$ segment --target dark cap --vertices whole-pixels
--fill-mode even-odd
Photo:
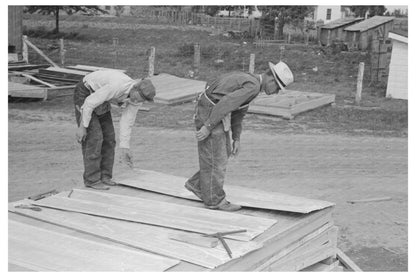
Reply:
[[[156,92],[155,93],[155,88],[152,83],[149,79],[144,79],[134,86],[135,89],[137,89],[141,97],[145,100],[151,102],[155,101],[153,100],[155,96]]]

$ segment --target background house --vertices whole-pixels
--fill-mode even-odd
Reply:
[[[314,6],[314,10],[311,16],[311,19],[316,22],[319,21],[323,21],[324,24],[341,18],[343,17],[342,9],[340,5],[336,6],[335,6],[316,5],[318,6]]]
[[[357,48],[363,50],[367,50],[370,45],[371,48],[371,43],[373,39],[381,40],[384,43],[388,37],[388,33],[393,29],[393,25],[394,17],[375,16],[348,27],[344,29],[346,33],[345,39],[349,46],[349,48]]]
[[[363,18],[341,18],[336,20],[335,20],[328,23],[319,27],[318,34],[318,38],[321,44],[321,45],[326,46],[330,45],[334,40],[340,41],[344,41],[345,39],[345,34],[344,30],[345,28],[363,20]]]
[[[392,53],[389,68],[389,73],[387,86],[386,97],[401,99],[408,99],[408,36],[407,32],[403,31],[396,30],[389,33],[388,37],[392,40]]]

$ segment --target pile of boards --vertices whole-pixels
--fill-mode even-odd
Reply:
[[[107,68],[83,65],[79,65],[62,67],[55,67],[47,65],[33,65],[20,62],[9,63],[8,69],[9,71],[9,81],[8,96],[15,97],[40,98],[45,100],[49,98],[71,94],[76,84],[88,73],[98,70],[109,69]]]
[[[206,209],[200,201],[183,187],[186,178],[151,171],[133,170],[117,179],[122,184],[104,192],[85,189],[75,189],[51,195],[25,199],[9,204],[9,271],[237,271],[342,271],[337,240],[338,229],[334,224],[332,216],[334,203],[241,187],[226,186],[229,200],[245,208],[235,213]],[[206,235],[230,231],[245,230],[239,233],[224,235],[223,239],[231,251],[230,256],[217,238]]]

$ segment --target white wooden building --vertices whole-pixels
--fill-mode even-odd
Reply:
[[[389,97],[399,99],[408,99],[408,40],[407,33],[396,31],[391,31],[388,36],[392,41],[392,52],[391,59],[389,67],[389,73],[387,86],[386,97]]]

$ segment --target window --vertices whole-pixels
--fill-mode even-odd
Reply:
[[[330,20],[331,18],[331,13],[332,9],[327,9],[326,20]]]

